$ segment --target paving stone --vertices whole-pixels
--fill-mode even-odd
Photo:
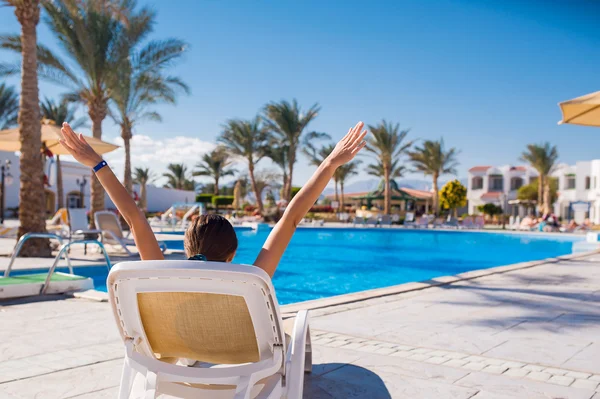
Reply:
[[[499,366],[504,364],[506,360],[488,358],[483,360],[483,363],[490,365],[494,365]]]
[[[467,369],[472,370],[478,371],[484,369],[487,365],[483,363],[479,362],[470,362],[466,364],[463,367]]]
[[[553,375],[562,376],[566,374],[567,374],[568,370],[553,368],[547,368],[542,371]]]
[[[441,356],[435,356],[426,360],[427,363],[437,364],[441,364],[447,362],[449,359],[445,357]]]
[[[376,346],[371,344],[368,344],[364,346],[359,348],[360,351],[367,352],[373,352],[378,349],[380,348]]]
[[[487,358],[484,357],[471,355],[465,359],[468,360],[470,362],[480,362],[484,363]]]
[[[565,386],[569,386],[573,383],[575,379],[571,377],[556,375],[551,377],[548,381],[548,382],[559,385]]]
[[[385,347],[381,347],[381,348],[376,349],[373,353],[385,355],[389,355],[394,353],[398,351],[397,350],[392,348]]]
[[[545,368],[546,367],[530,364],[523,366],[523,368],[530,371],[539,372],[543,371]]]
[[[403,358],[408,358],[415,355],[412,352],[408,351],[398,351],[396,352],[391,354],[390,356],[398,357]]]
[[[358,349],[366,345],[363,343],[352,342],[344,346],[344,349]]]
[[[526,365],[523,363],[511,361],[503,363],[503,365],[509,368],[521,368]]]
[[[408,357],[408,359],[419,361],[424,361],[430,358],[431,358],[431,356],[424,354],[418,353]]]
[[[552,376],[552,375],[547,373],[536,371],[531,371],[527,376],[528,379],[530,379],[538,381],[545,381],[549,380]]]
[[[589,377],[590,380],[599,382],[600,384],[600,375],[591,375],[593,376]]]
[[[503,373],[503,375],[514,377],[523,377],[527,376],[530,372],[530,371],[523,368],[509,368],[508,370]]]
[[[497,365],[488,365],[488,366],[481,370],[481,371],[489,373],[497,374],[501,374],[505,372],[508,368],[503,366]]]
[[[326,345],[329,347],[340,347],[345,346],[349,344],[347,341],[340,340],[336,340]]]
[[[468,361],[461,359],[452,359],[443,364],[446,366],[457,367],[461,368],[459,367],[461,367],[468,363]]]
[[[600,382],[594,381],[587,379],[575,379],[575,380],[571,385],[571,387],[576,388],[595,390],[599,386]]]
[[[431,352],[433,352],[429,349],[421,348],[417,348],[410,351],[414,354],[423,354]]]
[[[591,377],[591,374],[589,373],[578,372],[572,371],[570,371],[565,374],[565,375],[577,379],[583,379],[583,380],[587,379]]]

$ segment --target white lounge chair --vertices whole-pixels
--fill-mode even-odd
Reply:
[[[98,235],[103,232],[99,229],[90,229],[88,221],[87,209],[79,208],[68,208],[67,211],[68,215],[69,225],[64,227],[67,229],[65,234],[69,239],[73,239],[74,236],[80,236],[89,234]]]
[[[132,397],[155,398],[162,394],[183,398],[209,398],[258,399],[277,398],[302,399],[304,374],[312,369],[308,315],[304,309],[297,314],[290,337],[285,334],[282,320],[274,289],[268,275],[257,267],[217,262],[171,261],[124,262],[114,266],[109,273],[107,284],[110,302],[126,351],[119,394],[120,399]]]
[[[430,218],[426,215],[422,215],[417,221],[415,225],[416,228],[425,228],[425,229],[429,228],[430,220]]]
[[[412,212],[407,212],[405,216],[404,225],[406,227],[416,227],[415,224],[415,214]]]
[[[478,216],[476,216],[474,222],[474,228],[477,229],[484,229],[485,225],[485,217],[480,215]]]
[[[353,227],[360,226],[365,226],[365,219],[362,217],[355,217],[353,221]]]
[[[124,235],[120,222],[117,215],[110,211],[99,211],[94,214],[94,218],[96,226],[101,231],[103,244],[121,247],[126,252],[129,257],[134,255],[128,248],[128,246],[135,246],[135,243],[133,239],[127,238],[128,234]],[[162,251],[164,252],[167,248],[166,244],[163,242],[159,242]]]
[[[373,217],[369,218],[365,221],[365,227],[369,227],[369,225],[372,225],[372,227],[377,227],[378,223],[378,222],[377,218]]]
[[[382,215],[380,218],[379,222],[379,226],[381,227],[386,226],[391,227],[392,221],[392,217],[389,215]]]

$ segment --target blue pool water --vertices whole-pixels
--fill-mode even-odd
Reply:
[[[381,229],[351,229],[303,228],[296,232],[273,279],[279,302],[284,304],[434,278],[468,271],[568,254],[572,252],[573,244],[583,238],[578,237],[554,235],[523,235],[495,233]],[[238,230],[239,246],[234,262],[250,264],[254,261],[269,232],[265,231]],[[106,290],[105,281],[107,273],[106,267],[76,268],[75,273],[92,277],[97,289]],[[170,249],[183,249],[182,235],[174,235],[173,239],[166,242]]]

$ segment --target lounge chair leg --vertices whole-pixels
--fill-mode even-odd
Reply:
[[[304,369],[305,373],[311,373],[312,371],[312,348],[310,332],[310,327],[307,327],[307,333],[305,351],[305,362]]]
[[[135,374],[134,370],[131,367],[127,358],[127,356],[124,360],[124,362],[121,379],[118,399],[128,399],[130,396]]]
[[[145,399],[156,399],[157,379],[157,374],[153,372],[148,371],[146,374],[145,389]]]

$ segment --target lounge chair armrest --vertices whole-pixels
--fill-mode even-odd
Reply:
[[[312,365],[308,310],[300,310],[297,314],[292,333],[290,346],[289,344],[286,358],[286,386],[288,399],[301,399],[303,392],[304,371],[310,371]]]

